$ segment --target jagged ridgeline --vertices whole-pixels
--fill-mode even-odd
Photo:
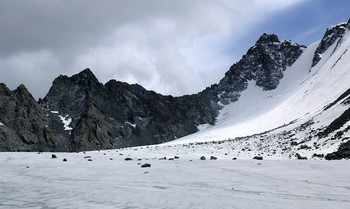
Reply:
[[[13,149],[35,151],[39,150],[48,151],[75,151],[117,148],[131,146],[155,144],[166,142],[198,131],[197,126],[201,124],[214,124],[222,105],[237,101],[242,91],[246,89],[249,80],[255,80],[258,85],[267,90],[276,88],[283,75],[283,71],[301,55],[304,47],[289,41],[279,41],[276,35],[263,34],[256,43],[239,62],[234,64],[219,83],[212,86],[197,94],[178,97],[160,95],[152,91],[148,91],[139,85],[133,85],[113,80],[103,84],[98,81],[89,68],[71,77],[60,76],[54,80],[53,84],[45,98],[36,102],[23,85],[11,92],[4,84],[1,85],[0,94],[1,101],[0,106],[1,113],[0,140],[0,151],[7,151]]]
[[[12,91],[7,88],[5,84],[0,84],[0,151],[10,151],[14,149],[24,151],[76,151],[106,149],[155,144],[166,142],[197,132],[197,126],[203,124],[215,124],[218,115],[223,106],[239,100],[240,95],[248,86],[248,82],[254,81],[256,85],[266,91],[272,90],[278,87],[280,81],[283,77],[284,71],[296,61],[304,51],[306,47],[289,41],[280,41],[276,35],[263,34],[258,40],[255,45],[250,48],[240,61],[232,65],[218,84],[215,84],[196,94],[178,97],[166,96],[145,89],[139,85],[131,85],[115,80],[111,80],[105,84],[100,83],[89,68],[71,77],[61,75],[54,80],[53,84],[45,98],[36,101],[23,85]],[[323,52],[344,34],[345,28],[349,28],[349,22],[328,29],[315,53],[311,67],[317,65]]]

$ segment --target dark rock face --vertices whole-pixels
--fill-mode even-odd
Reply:
[[[0,85],[0,111],[4,114],[0,116],[0,122],[5,125],[0,125],[0,150],[4,151],[13,149],[35,151],[39,150],[50,151],[78,151],[116,148],[163,143],[196,132],[198,125],[208,123],[214,125],[222,105],[237,101],[241,92],[247,88],[249,81],[253,81],[265,90],[270,90],[277,87],[285,69],[296,61],[303,51],[303,47],[288,41],[279,41],[276,35],[263,34],[256,43],[239,62],[234,64],[219,83],[215,84],[196,94],[179,97],[165,96],[152,91],[148,91],[138,84],[133,85],[113,80],[103,84],[99,82],[90,69],[86,69],[78,74],[68,77],[62,75],[55,79],[46,97],[36,102],[23,85],[14,91],[8,90],[5,85]]]
[[[320,138],[328,136],[331,133],[336,131],[342,127],[349,121],[350,121],[350,107],[345,111],[338,117],[327,126],[323,131],[318,133],[318,135]],[[342,134],[341,132],[340,134]]]
[[[327,29],[325,34],[322,39],[314,54],[312,65],[311,67],[313,67],[320,61],[321,57],[322,54],[332,45],[337,41],[337,44],[334,50],[339,46],[342,41],[343,36],[345,33],[346,29],[350,29],[350,18],[349,21],[347,23],[339,24],[335,26],[331,27]]]
[[[345,98],[346,98],[342,103],[342,104],[347,105],[348,101],[350,98],[350,88],[342,94],[334,101],[325,107],[324,110],[326,110],[330,108]]]
[[[60,135],[58,135],[54,138],[50,130],[50,121],[45,110],[44,111],[22,84],[14,91],[10,91],[4,84],[0,84],[0,123],[1,121],[0,130],[0,151],[9,151],[13,149],[21,151],[37,151],[42,150],[47,151],[56,147],[56,142]]]
[[[338,151],[328,154],[325,157],[325,159],[329,160],[333,160],[348,159],[350,158],[350,141],[347,141],[347,142],[340,145]]]
[[[216,92],[219,93],[220,101],[224,104],[238,100],[241,92],[246,89],[248,85],[248,81],[256,80],[256,85],[263,88],[265,90],[271,90],[276,88],[280,80],[283,76],[283,71],[285,71],[287,67],[293,64],[300,56],[305,48],[306,47],[287,41],[280,41],[276,35],[263,34],[259,39],[254,46],[249,49],[246,55],[244,55],[240,61],[231,66],[230,70],[226,73],[224,77],[215,88]]]
[[[107,149],[139,145],[156,144],[175,139],[197,131],[196,125],[203,121],[208,122],[191,111],[186,104],[182,104],[181,99],[170,96],[163,96],[152,91],[148,91],[138,85],[129,85],[129,84],[112,80],[104,85],[99,82],[88,68],[82,72],[70,78],[63,76],[58,77],[53,83],[53,85],[48,94],[41,102],[42,106],[52,111],[58,111],[60,115],[67,116],[72,119],[70,126],[74,129],[70,132],[69,141],[69,151],[101,149]],[[209,119],[213,120],[214,116]]]

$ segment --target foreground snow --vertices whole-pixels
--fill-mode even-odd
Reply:
[[[347,208],[350,204],[350,166],[349,161],[335,161],[313,160],[302,161],[292,160],[232,160],[229,153],[218,155],[213,151],[207,153],[191,151],[191,147],[181,148],[174,146],[151,146],[119,150],[79,153],[56,153],[58,159],[51,159],[51,153],[0,153],[0,208]],[[141,168],[139,164],[150,163],[151,168]],[[208,160],[211,155],[216,155],[219,160]],[[199,160],[200,155],[205,155],[207,160],[203,161]],[[180,159],[168,160],[176,154]],[[128,156],[134,160],[125,161]],[[158,160],[165,156],[167,160]],[[63,162],[63,158],[67,158],[67,162]]]

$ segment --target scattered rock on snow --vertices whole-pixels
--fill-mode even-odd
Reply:
[[[324,156],[324,154],[320,154],[314,153],[312,156],[313,158],[318,157],[319,158],[323,158]]]
[[[261,156],[254,156],[253,159],[258,160],[263,160],[263,157]]]
[[[129,158],[125,158],[125,161],[131,161],[133,159],[131,158],[127,157]]]
[[[205,156],[201,156],[200,159],[201,160],[206,160],[206,157]]]
[[[212,157],[211,155],[210,160],[217,160],[217,157],[213,156]]]
[[[141,164],[141,168],[151,167],[151,164],[146,163],[142,165]]]
[[[302,160],[307,160],[307,157],[302,156],[298,153],[296,153],[295,157],[296,155],[297,159]]]

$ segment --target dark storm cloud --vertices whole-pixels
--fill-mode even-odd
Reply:
[[[101,1],[93,0],[77,0],[73,1],[53,0],[48,1],[36,0],[27,1],[17,0],[2,0],[0,5],[0,82],[6,83],[10,88],[14,88],[21,83],[25,84],[36,98],[43,97],[48,90],[53,79],[60,74],[72,75],[87,67],[91,68],[101,82],[105,82],[113,78],[133,83],[139,83],[147,88],[166,94],[172,94],[177,95],[195,92],[216,81],[221,77],[231,63],[231,55],[222,54],[223,46],[227,41],[237,39],[249,29],[252,25],[257,24],[269,14],[286,8],[303,0],[285,1],[272,0],[264,1],[249,1],[241,0],[231,1],[223,0],[217,1],[203,0],[199,1],[185,0],[170,1],[158,0],[145,1],[139,0],[118,1],[106,0]],[[212,63],[200,58],[214,57]]]

